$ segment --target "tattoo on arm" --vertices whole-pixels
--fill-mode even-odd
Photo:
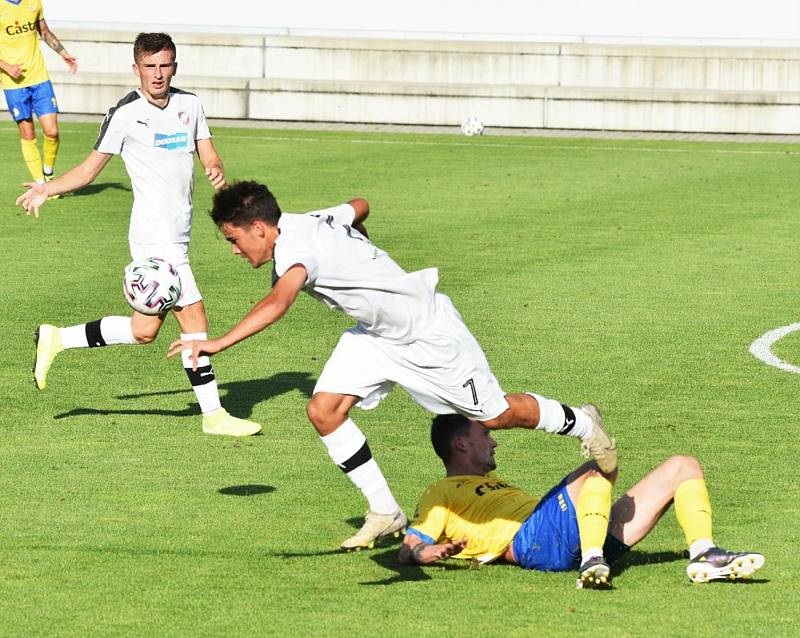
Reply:
[[[60,54],[65,49],[59,40],[47,27],[42,29],[41,36],[44,41],[51,49]]]

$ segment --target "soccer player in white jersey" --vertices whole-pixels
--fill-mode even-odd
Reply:
[[[610,473],[616,468],[617,452],[594,405],[573,408],[535,394],[504,394],[490,369],[485,355],[447,296],[437,292],[437,269],[408,273],[368,239],[363,223],[369,212],[368,201],[357,198],[339,206],[302,215],[283,213],[266,186],[253,182],[241,182],[215,193],[211,217],[231,244],[233,253],[246,258],[254,268],[274,261],[273,288],[230,332],[216,339],[183,339],[170,345],[169,355],[189,352],[191,361],[200,365],[204,357],[223,350],[271,325],[285,314],[301,290],[358,321],[357,325],[343,334],[316,384],[307,412],[332,459],[361,491],[370,506],[363,528],[340,545],[344,550],[372,546],[376,538],[397,533],[408,523],[369,449],[366,438],[348,414],[354,405],[370,410],[397,384],[402,385],[421,406],[437,414],[460,413],[479,421],[489,428],[526,427],[579,437],[604,472]]]
[[[140,83],[139,89],[131,92],[109,111],[101,127],[95,147],[84,161],[56,179],[45,184],[25,184],[30,189],[17,199],[17,204],[36,215],[48,197],[82,188],[93,181],[114,155],[120,154],[133,184],[134,200],[129,231],[130,252],[134,260],[152,256],[164,258],[177,268],[182,284],[181,296],[173,312],[181,328],[181,337],[188,340],[205,338],[208,324],[203,302],[188,260],[188,245],[191,233],[194,156],[196,152],[212,186],[218,190],[226,185],[222,162],[213,144],[201,103],[195,95],[170,86],[177,69],[176,48],[169,35],[162,33],[142,33],[135,40],[133,70]],[[167,314],[149,316],[134,311],[132,317],[112,316],[65,328],[44,324],[36,331],[35,385],[41,390],[45,389],[48,372],[55,357],[64,349],[126,344],[148,344],[158,335]],[[260,424],[231,416],[221,405],[216,379],[209,359],[205,357],[193,368],[186,354],[184,367],[201,408],[203,432],[245,437],[261,431]]]

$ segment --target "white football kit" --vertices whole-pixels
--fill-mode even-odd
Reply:
[[[184,306],[199,301],[201,297],[188,261],[188,244],[191,233],[195,141],[212,137],[200,101],[194,94],[171,88],[167,105],[163,108],[153,105],[137,90],[131,92],[110,109],[102,125],[94,148],[97,152],[120,155],[130,176],[134,198],[129,230],[130,249],[133,259],[155,256],[165,258],[177,268],[181,279],[182,291],[178,306]]]
[[[352,227],[355,211],[349,204],[300,215],[283,213],[278,224],[280,232],[274,248],[274,277],[280,277],[293,265],[302,264],[308,275],[304,290],[330,308],[338,310],[358,321],[357,325],[343,334],[322,372],[314,391],[360,396],[359,408],[372,409],[397,383],[407,390],[417,403],[432,412],[442,414],[459,412],[479,420],[495,418],[509,407],[504,394],[490,369],[484,353],[448,297],[436,291],[438,272],[434,268],[407,273],[383,251]]]

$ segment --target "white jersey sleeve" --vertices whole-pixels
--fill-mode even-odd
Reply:
[[[117,103],[117,105],[109,109],[100,129],[94,149],[98,152],[117,155],[121,154],[125,141],[127,133],[127,118],[122,107],[138,99],[139,95],[135,91],[130,93]]]
[[[348,203],[344,203],[337,206],[310,212],[305,214],[320,217],[324,217],[329,215],[333,218],[333,222],[340,225],[352,225],[355,219],[355,209]]]
[[[198,111],[196,121],[195,140],[209,139],[212,137],[202,105],[198,99],[197,103]]]

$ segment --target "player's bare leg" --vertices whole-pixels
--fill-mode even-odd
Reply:
[[[730,552],[718,546],[713,540],[711,506],[700,464],[694,457],[677,455],[670,458],[648,474],[615,503],[612,509],[609,533],[629,547],[634,545],[646,536],[673,503],[678,521],[684,533],[690,555],[687,573],[691,581],[700,583],[712,580],[732,580],[747,579],[765,563],[763,555],[755,552]]]
[[[363,494],[370,506],[363,525],[356,534],[341,543],[340,549],[351,550],[373,547],[375,540],[388,536],[398,536],[407,527],[407,518],[392,494],[384,477],[371,452],[365,436],[349,416],[350,409],[359,401],[358,396],[319,392],[314,395],[308,405],[307,412],[332,460]]]
[[[611,473],[617,468],[617,449],[613,439],[606,430],[604,421],[597,407],[591,404],[585,404],[579,408],[567,406],[556,401],[531,393],[516,393],[505,395],[510,407],[497,417],[481,423],[491,429],[515,427],[524,427],[540,429],[550,433],[579,437],[583,443],[584,454],[593,458],[604,473]]]
[[[231,416],[221,404],[216,378],[208,356],[198,357],[197,368],[193,369],[190,350],[181,352],[183,366],[199,404],[203,415],[202,428],[204,433],[240,437],[258,434],[262,428],[259,423]],[[195,339],[207,340],[207,319],[203,302],[199,301],[184,307],[176,307],[173,312],[181,328],[181,340],[188,341]]]

